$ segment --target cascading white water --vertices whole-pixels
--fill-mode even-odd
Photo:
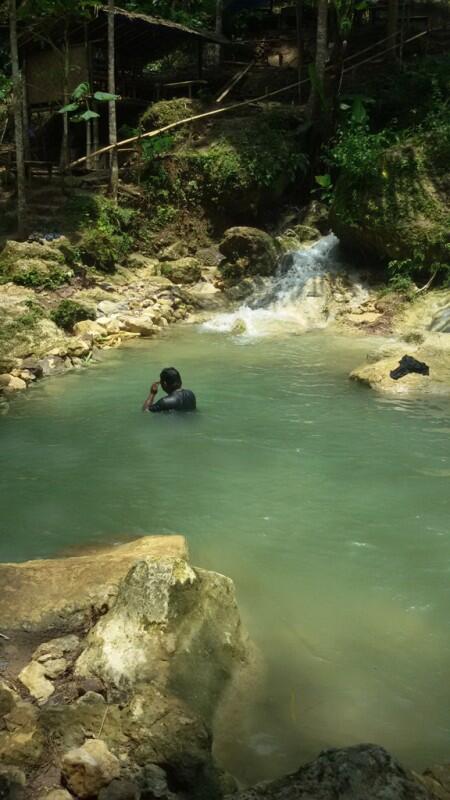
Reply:
[[[322,238],[315,244],[285,255],[275,276],[262,292],[233,312],[221,314],[204,323],[204,329],[219,332],[230,332],[246,337],[262,336],[295,330],[304,331],[326,327],[335,316],[336,309],[331,307],[332,301],[356,307],[367,299],[368,293],[356,276],[352,276],[340,253],[339,240],[331,234]]]

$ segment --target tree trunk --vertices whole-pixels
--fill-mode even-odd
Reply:
[[[389,38],[386,43],[386,47],[394,47],[397,43],[398,24],[399,8],[399,4],[398,0],[388,0],[387,19],[387,29],[386,34]],[[394,60],[396,57],[396,47],[387,54],[389,59]]]
[[[328,54],[328,0],[317,0],[317,19],[316,42],[315,71],[314,79],[311,84],[310,95],[308,101],[308,106],[307,110],[310,121],[316,121],[320,105],[320,87],[324,87],[326,65]]]
[[[115,68],[115,27],[114,0],[108,0],[108,92],[111,94],[116,94]],[[110,191],[113,202],[117,204],[118,200],[118,185],[119,181],[118,158],[117,148],[114,147],[111,151],[110,162]],[[117,130],[116,107],[116,100],[109,101],[109,145],[117,145]]]
[[[68,32],[68,28],[66,24],[64,34],[63,65],[63,96],[64,106],[68,105],[69,101],[69,85],[70,63],[70,52]],[[63,113],[63,132],[61,154],[61,164],[63,173],[64,173],[70,160],[69,147],[69,118],[68,113]]]
[[[302,32],[303,10],[303,0],[297,0],[296,7],[296,33],[297,55],[298,61],[297,66],[298,88],[298,101],[300,106],[302,99],[302,89],[301,85],[303,60],[303,39]]]
[[[215,31],[218,36],[221,36],[223,32],[223,20],[224,0],[216,0],[216,12]],[[216,58],[217,64],[220,64],[222,57],[222,49],[220,45],[216,45]]]
[[[9,16],[10,38],[13,90],[13,102],[15,137],[17,178],[17,212],[19,237],[24,238],[26,234],[27,224],[26,183],[24,151],[24,131],[22,109],[22,76],[20,71],[17,36],[17,23],[16,0],[9,0]]]

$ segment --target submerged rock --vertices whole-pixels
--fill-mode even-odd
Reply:
[[[418,784],[411,773],[406,770],[385,750],[381,747],[369,743],[346,748],[325,750],[318,758],[302,767],[296,772],[288,776],[249,789],[232,796],[239,800],[343,800],[404,800],[433,800],[432,794],[424,787]]]
[[[221,263],[220,268],[224,277],[234,281],[253,275],[269,276],[275,272],[281,252],[279,245],[269,234],[257,228],[245,227],[234,227],[227,230],[220,245],[220,251],[225,258]]]

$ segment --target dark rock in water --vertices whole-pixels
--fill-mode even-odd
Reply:
[[[130,781],[121,779],[117,779],[112,781],[109,785],[101,790],[98,796],[98,800],[140,800],[140,790],[136,785]]]
[[[433,800],[433,795],[424,787],[415,782],[413,775],[401,767],[389,753],[381,747],[369,744],[364,744],[347,748],[326,750],[321,753],[317,759],[302,767],[296,773],[271,782],[262,784],[233,796],[237,800]]]
[[[393,380],[397,380],[410,373],[416,373],[428,376],[429,374],[429,366],[424,362],[420,362],[411,356],[405,355],[400,361],[398,367],[390,372],[390,376]]]

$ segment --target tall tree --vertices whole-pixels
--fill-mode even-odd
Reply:
[[[308,101],[307,111],[309,119],[313,121],[317,118],[321,96],[324,92],[325,72],[328,54],[328,0],[317,0],[317,14],[316,45],[315,64],[311,72],[311,86],[310,95]]]
[[[114,0],[108,0],[108,92],[112,95],[116,96],[115,63],[115,25]],[[117,148],[114,147],[110,156],[110,188],[112,199],[116,204],[118,201],[118,185],[119,181],[118,158]],[[116,105],[116,99],[109,100],[109,145],[117,145],[117,128]]]
[[[389,38],[387,44],[388,48],[393,48],[388,54],[391,59],[395,59],[396,55],[396,49],[398,28],[399,6],[398,0],[388,0],[387,17],[387,29],[386,34]]]
[[[15,136],[17,180],[17,203],[18,233],[21,238],[25,237],[27,226],[26,180],[25,169],[24,144],[24,133],[22,99],[23,86],[19,60],[17,32],[17,11],[16,0],[9,0],[9,23],[13,92],[13,105]]]

